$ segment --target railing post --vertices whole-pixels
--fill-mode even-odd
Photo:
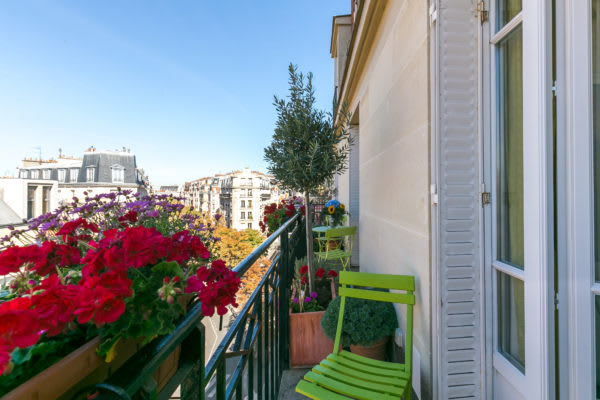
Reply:
[[[279,318],[279,334],[280,336],[279,347],[280,364],[283,370],[289,368],[289,295],[288,291],[290,276],[290,259],[291,254],[289,246],[289,240],[288,236],[289,230],[285,230],[280,237],[281,250],[279,272],[280,279],[279,288],[279,302],[278,306]]]

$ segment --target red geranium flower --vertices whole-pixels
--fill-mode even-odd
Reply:
[[[332,277],[337,277],[338,275],[338,273],[334,270],[330,270],[328,273],[329,276]]]
[[[315,272],[317,273],[315,273],[318,278],[323,278],[323,277],[325,274],[325,270],[324,268],[320,268]]]
[[[308,271],[308,266],[306,265],[302,266],[301,267],[299,271],[301,274],[306,274]]]

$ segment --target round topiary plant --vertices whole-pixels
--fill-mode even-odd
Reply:
[[[351,345],[369,346],[387,336],[393,335],[398,325],[395,309],[391,303],[360,299],[347,297],[345,307],[343,324],[341,338],[341,343],[343,347],[347,347]],[[337,297],[330,302],[321,321],[321,325],[326,336],[335,340],[341,297]]]

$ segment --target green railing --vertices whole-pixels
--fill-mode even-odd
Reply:
[[[289,286],[295,258],[301,255],[304,250],[304,224],[297,213],[246,258],[233,269],[241,278],[258,259],[264,255],[276,240],[280,238],[280,250],[263,278],[231,325],[215,351],[205,365],[205,332],[200,304],[195,304],[171,335],[154,340],[130,359],[106,382],[95,385],[85,390],[75,398],[104,400],[169,399],[179,386],[181,400],[215,398],[219,400],[240,399],[277,399],[282,372],[289,364],[288,342],[289,338]],[[177,371],[161,390],[157,391],[157,384],[152,375],[169,355],[173,353],[181,345],[181,350]]]

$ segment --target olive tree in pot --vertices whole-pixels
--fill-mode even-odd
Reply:
[[[350,347],[351,352],[367,357],[384,361],[386,346],[390,336],[394,334],[398,324],[394,306],[390,303],[346,297],[346,301],[341,336],[341,347]],[[325,312],[321,321],[321,325],[326,336],[335,340],[341,297],[337,297],[331,301]]]
[[[310,194],[332,182],[334,175],[343,173],[347,167],[350,146],[353,142],[349,129],[351,115],[346,111],[347,107],[343,106],[340,114],[334,116],[316,108],[314,90],[312,83],[312,72],[305,76],[297,71],[296,66],[289,64],[289,93],[287,99],[275,97],[274,102],[278,117],[271,144],[266,148],[264,157],[268,164],[267,168],[282,187],[303,193],[307,207],[306,224],[306,238],[309,274],[309,282],[310,292],[314,290],[312,279],[315,273],[313,261],[312,211],[310,207]]]

